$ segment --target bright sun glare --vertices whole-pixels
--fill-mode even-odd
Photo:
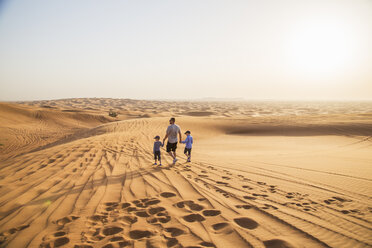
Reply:
[[[356,44],[353,38],[352,30],[345,27],[342,23],[333,22],[325,20],[314,20],[299,24],[289,43],[288,52],[289,58],[291,62],[291,67],[297,72],[310,78],[308,79],[326,78],[338,73],[345,68],[352,65],[353,61],[353,51],[355,48]]]

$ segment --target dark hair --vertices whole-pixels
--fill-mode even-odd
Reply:
[[[175,118],[173,117],[169,119],[171,120],[169,121],[171,121],[175,122]]]

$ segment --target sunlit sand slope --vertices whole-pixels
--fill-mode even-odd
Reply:
[[[190,129],[195,139],[193,162],[187,164],[183,158],[174,166],[170,166],[170,160],[163,151],[163,168],[153,166],[152,144],[154,135],[163,135],[167,124],[167,118],[152,118],[128,120],[105,124],[85,131],[72,139],[62,139],[41,149],[4,160],[0,166],[0,243],[4,247],[234,247],[367,247],[372,245],[371,170],[364,167],[365,175],[353,175],[340,178],[334,168],[310,168],[304,159],[313,158],[306,149],[296,148],[297,159],[290,151],[296,147],[295,143],[307,142],[301,133],[297,133],[298,139],[286,145],[281,132],[270,131],[273,143],[260,143],[260,136],[247,137],[247,130],[242,127],[242,122],[202,117],[181,117],[177,119],[183,130]],[[346,133],[340,142],[344,147],[341,151],[355,159],[355,167],[365,166],[372,161],[370,137],[364,134]],[[312,136],[311,146],[326,144],[329,140]],[[348,141],[363,145],[359,160],[351,152],[359,147]],[[303,168],[299,173],[297,168],[277,168],[279,159],[283,165]],[[314,161],[321,161],[325,167],[328,163],[318,154]],[[340,179],[350,186],[350,191],[340,186]],[[370,135],[371,130],[362,122],[363,130]],[[326,179],[317,177],[331,170]],[[281,155],[276,154],[275,147],[282,147]],[[329,159],[336,156],[341,153],[333,150]],[[229,130],[237,130],[234,135],[226,135]],[[182,153],[183,145],[177,150]],[[328,129],[321,134],[328,135]],[[344,171],[338,174],[349,175]],[[342,165],[343,171],[348,165]]]
[[[86,129],[94,127],[100,124],[108,122],[112,120],[106,115],[91,113],[87,113],[65,112],[60,109],[51,109],[39,107],[32,107],[25,105],[6,103],[0,103],[0,160],[32,151],[35,149],[59,140],[67,136]]]

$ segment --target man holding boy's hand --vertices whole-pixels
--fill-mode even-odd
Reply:
[[[166,131],[166,134],[163,140],[163,145],[168,137],[168,141],[166,146],[166,150],[173,159],[173,164],[175,164],[177,160],[176,156],[176,152],[178,140],[177,133],[179,136],[180,141],[182,141],[182,137],[180,128],[179,126],[175,124],[175,118],[172,117],[169,121],[170,123]]]

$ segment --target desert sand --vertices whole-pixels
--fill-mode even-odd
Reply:
[[[372,247],[372,102],[300,102],[187,102],[145,101],[122,99],[82,98],[44,101],[0,103],[0,246],[13,248],[30,247],[203,247],[264,247],[269,248],[296,247]],[[179,161],[173,166],[170,158],[162,149],[163,167],[153,166],[152,139],[156,135],[163,137],[171,115],[183,131],[190,130],[194,138],[191,164],[186,162],[182,144],[178,144]],[[120,114],[115,118],[107,115],[110,108]]]

